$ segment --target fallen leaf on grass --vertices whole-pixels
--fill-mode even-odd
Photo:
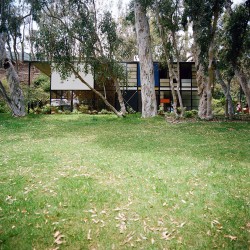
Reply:
[[[125,231],[126,231],[127,227],[125,222],[123,221],[120,222],[120,223],[115,226],[120,228],[119,229],[119,230],[122,235]]]
[[[54,243],[58,245],[59,245],[65,242],[65,241],[62,240],[63,237],[64,239],[64,235],[63,235],[58,231],[57,230],[54,234],[54,239],[55,237]]]
[[[143,240],[147,240],[147,237],[146,237],[141,234],[140,235],[141,239]]]
[[[54,234],[54,236],[55,238],[59,236],[60,234],[59,230],[58,232],[57,230]]]
[[[212,228],[216,226],[217,229],[220,230],[223,228],[223,227],[219,221],[218,220],[214,220],[211,222],[211,226]]]
[[[120,245],[124,245],[128,243],[133,239],[135,232],[132,232],[127,235],[125,241]]]
[[[160,219],[158,221],[158,226],[159,226],[163,225],[163,221],[164,220]]]
[[[13,196],[8,195],[5,200],[8,204],[12,204],[15,200],[16,202],[16,198],[11,197]]]
[[[182,223],[177,226],[177,227],[181,228],[187,223],[185,222]]]
[[[228,235],[224,235],[225,238],[229,238],[231,241],[236,240],[237,240],[237,236]]]
[[[166,240],[170,240],[174,238],[173,233],[174,232],[169,233],[171,232],[165,231],[162,233],[162,239]]]
[[[95,220],[97,219],[92,219],[92,220],[95,224],[99,223],[100,220],[99,219]]]
[[[99,213],[102,214],[106,214],[108,213],[104,210],[103,210]]]
[[[92,240],[91,235],[91,229],[89,229],[87,236],[88,241],[89,240]]]

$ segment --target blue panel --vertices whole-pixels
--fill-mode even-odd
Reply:
[[[141,85],[140,71],[140,65],[141,64],[137,63],[137,84],[139,88]]]
[[[158,63],[154,63],[154,73],[155,87],[159,87],[159,65]],[[139,88],[141,86],[140,71],[140,66],[138,62],[137,67],[137,82]]]
[[[159,64],[158,63],[154,63],[154,73],[155,87],[159,87]]]

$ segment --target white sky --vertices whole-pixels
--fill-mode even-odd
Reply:
[[[244,0],[233,0],[233,4],[237,4],[245,2]]]
[[[118,5],[121,4],[124,9],[127,4],[128,6],[128,3],[132,0],[108,0],[106,1],[107,5],[108,6],[112,6],[112,9],[113,15],[117,17],[118,13],[119,15],[119,10],[121,11],[121,9],[119,9],[118,11]],[[247,0],[232,0],[233,4],[233,5],[243,3]],[[103,2],[102,3],[103,5]]]

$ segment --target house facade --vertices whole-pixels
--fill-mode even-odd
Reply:
[[[75,106],[86,105],[91,109],[98,110],[105,109],[106,107],[102,100],[88,88],[88,87],[72,76],[65,80],[61,79],[60,74],[52,71],[51,76],[51,96],[50,101],[52,106],[58,106],[63,109],[73,110]],[[138,112],[140,112],[142,107],[141,102],[141,87],[139,62],[123,62],[122,64],[126,73],[126,77],[124,81],[120,82],[121,89],[124,99],[126,107]],[[179,68],[180,72],[180,89],[183,101],[183,104],[186,110],[198,109],[199,99],[196,78],[195,66],[193,62],[180,62]],[[165,111],[171,111],[172,97],[169,78],[169,75],[167,67],[157,62],[154,62],[155,86],[156,97],[158,106],[162,106]],[[110,103],[118,109],[120,109],[115,88],[112,84],[105,84],[105,86],[101,85],[95,81],[94,77],[90,74],[86,75],[82,75],[89,84],[104,95]]]

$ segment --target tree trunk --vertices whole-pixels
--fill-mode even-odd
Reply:
[[[81,76],[75,69],[73,65],[69,64],[69,65],[74,73],[75,77],[77,78],[84,84],[88,87],[97,95],[101,98],[107,107],[111,110],[119,117],[123,117],[123,114],[115,109],[107,100],[100,92],[95,89],[84,80]]]
[[[7,82],[8,82],[10,90],[10,96],[8,96],[2,84],[1,85],[1,90],[0,92],[3,97],[10,107],[12,111],[13,116],[24,116],[26,115],[25,108],[24,97],[22,91],[20,87],[20,81],[18,76],[13,65],[12,64],[11,60],[10,60],[6,58],[5,43],[5,38],[3,33],[1,34],[0,35],[0,59],[3,64],[6,71]]]
[[[223,81],[222,77],[218,68],[216,66],[215,74],[216,72],[216,77],[221,86],[226,99],[226,103],[225,114],[226,117],[229,117],[229,119],[232,119],[234,115],[234,112],[233,103],[230,91],[230,84],[231,80],[232,79],[228,80],[228,84],[227,84]]]
[[[198,94],[200,98],[199,103],[198,112],[198,116],[202,119],[206,119],[207,111],[207,93],[206,82],[207,78],[205,77],[204,68],[200,61],[199,57],[200,51],[196,41],[195,41],[192,49],[192,53],[194,58],[196,70],[196,78],[198,89]],[[196,37],[195,34],[195,30],[194,33],[194,37]]]
[[[206,117],[207,119],[211,119],[213,118],[212,109],[212,88],[214,81],[214,69],[213,65],[214,57],[214,47],[215,47],[214,43],[217,26],[217,24],[219,16],[219,5],[217,0],[214,5],[213,21],[212,23],[211,32],[211,36],[208,51],[208,58],[209,62],[208,67],[208,79],[206,89],[207,87],[207,112]]]
[[[248,106],[249,108],[250,106],[250,82],[248,79],[247,81],[247,76],[241,71],[237,69],[235,69],[235,74],[238,79],[240,83],[240,85],[246,97],[247,102]]]
[[[155,91],[154,82],[154,72],[152,56],[151,48],[150,33],[149,26],[147,18],[145,9],[139,2],[135,2],[134,6],[135,18],[135,25],[137,38],[138,52],[140,63],[141,87],[142,109],[142,117],[144,118],[153,117],[157,115],[157,108]]]
[[[124,99],[122,95],[119,83],[117,79],[114,80],[115,84],[116,90],[118,96],[118,100],[121,108],[121,112],[123,116],[125,116],[127,112],[126,113],[126,108],[124,103]]]
[[[172,36],[174,48],[176,56],[177,62],[176,61],[177,65],[177,69],[176,73],[174,70],[173,72],[175,76],[175,78],[177,82],[177,93],[180,107],[181,111],[181,115],[179,116],[183,117],[184,115],[184,110],[185,112],[183,105],[182,97],[180,91],[180,57],[177,44],[176,37],[176,33],[172,31]]]
[[[177,99],[175,90],[174,85],[174,75],[173,70],[175,69],[171,68],[174,66],[169,62],[169,59],[167,55],[167,61],[169,73],[170,82],[170,86],[173,99],[173,110],[176,117],[178,117],[177,104]]]
[[[156,17],[160,35],[160,37],[162,41],[164,52],[165,54],[168,67],[170,79],[170,83],[171,91],[173,99],[173,109],[176,116],[177,117],[178,117],[177,106],[177,99],[175,90],[174,85],[174,78],[176,79],[177,83],[177,87],[176,89],[180,106],[181,110],[181,118],[184,114],[184,111],[182,99],[180,91],[180,86],[179,67],[179,56],[176,41],[175,34],[172,30],[171,34],[173,41],[174,48],[176,53],[177,61],[177,71],[176,73],[173,66],[173,62],[170,59],[170,52],[168,48],[167,41],[167,36],[164,29],[162,25],[162,19],[160,18],[158,6],[156,2]]]

